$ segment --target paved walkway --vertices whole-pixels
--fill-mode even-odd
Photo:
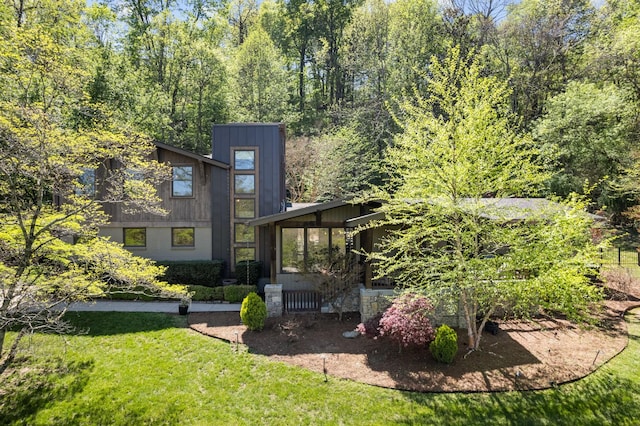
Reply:
[[[179,302],[175,301],[153,301],[149,302],[139,301],[97,301],[90,303],[74,303],[67,309],[70,311],[89,311],[112,312],[152,312],[177,313]],[[192,302],[189,308],[189,312],[239,312],[241,304],[221,303]]]

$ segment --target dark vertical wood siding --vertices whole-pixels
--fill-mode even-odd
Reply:
[[[162,207],[169,212],[169,216],[161,216],[150,214],[123,214],[119,205],[105,205],[105,210],[111,217],[111,222],[139,222],[143,223],[154,222],[168,223],[173,222],[191,222],[200,224],[211,222],[212,215],[211,200],[212,173],[227,173],[225,170],[180,154],[158,148],[158,159],[170,165],[189,165],[193,167],[193,197],[171,197],[172,184],[171,180],[162,183],[158,189],[158,194],[162,201]]]
[[[276,123],[268,124],[250,124],[241,123],[233,124],[214,125],[212,135],[212,159],[229,164],[233,167],[233,161],[230,157],[231,148],[258,147],[258,195],[257,216],[264,216],[280,212],[286,197],[284,176],[285,154],[285,132],[284,125]],[[226,252],[230,262],[231,243],[230,238],[230,196],[231,186],[227,181],[226,192],[218,191],[217,184],[213,184],[213,197],[214,257],[219,253]],[[257,250],[259,259],[263,262],[263,276],[269,276],[270,258],[270,250],[273,243],[266,228],[259,229]],[[225,231],[227,236],[223,238]],[[220,238],[215,237],[220,234]]]

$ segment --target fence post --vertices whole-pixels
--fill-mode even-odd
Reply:
[[[265,286],[265,299],[267,307],[268,317],[278,317],[282,316],[283,310],[283,305],[282,284],[269,284]]]
[[[621,247],[618,247],[618,266],[622,265],[621,264]]]

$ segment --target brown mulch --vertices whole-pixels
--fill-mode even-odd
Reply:
[[[541,389],[581,378],[594,371],[626,347],[628,338],[623,315],[627,309],[640,305],[640,291],[630,296],[607,301],[600,327],[584,328],[561,319],[538,318],[532,321],[499,321],[500,330],[497,335],[483,333],[480,351],[468,352],[466,330],[458,331],[460,350],[451,366],[435,362],[427,349],[398,351],[398,346],[383,339],[373,339],[362,336],[351,339],[343,337],[343,332],[354,330],[359,321],[359,314],[346,314],[341,323],[335,314],[301,314],[268,319],[262,332],[250,332],[241,324],[238,312],[212,313],[191,313],[188,318],[191,328],[204,334],[247,346],[250,352],[322,373],[325,367],[328,375],[384,387],[423,392],[484,391],[502,391],[524,389]]]

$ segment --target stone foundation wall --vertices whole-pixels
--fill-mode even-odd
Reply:
[[[342,311],[343,313],[352,312],[359,312],[360,308],[360,293],[363,288],[364,290],[364,285],[360,284],[359,288],[354,288],[349,295],[347,295],[341,303],[343,304]],[[326,307],[323,306],[322,311],[324,313],[334,313],[339,312],[339,306],[336,306],[332,303],[328,303]]]
[[[365,322],[379,313],[383,312],[391,303],[391,299],[394,294],[394,290],[390,289],[370,289],[360,288],[360,307],[361,321]]]
[[[364,322],[385,310],[390,305],[395,294],[394,290],[390,289],[366,289],[362,288],[360,291],[360,307],[361,321]],[[436,309],[432,318],[432,323],[434,327],[445,324],[455,328],[466,328],[463,311],[460,305],[456,308],[447,309],[441,308]]]
[[[283,307],[282,284],[266,284],[264,287],[265,297],[265,301],[267,308],[267,313],[268,317],[278,317],[282,316],[283,312]]]

